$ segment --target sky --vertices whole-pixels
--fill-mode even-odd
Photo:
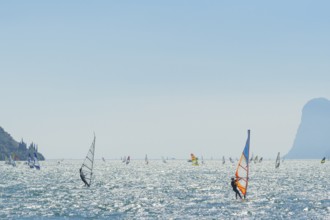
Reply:
[[[292,146],[300,122],[302,108],[311,99],[321,97],[330,98],[330,25],[329,1],[187,1],[31,1],[0,1],[0,124],[14,139],[37,143],[40,151],[48,159],[81,159],[85,157],[93,139],[93,131],[96,135],[96,158],[115,158],[130,155],[132,159],[144,158],[145,154],[150,158],[159,159],[163,157],[187,159],[191,153],[208,158],[220,158],[224,156],[240,157],[247,137],[247,130],[251,128],[251,153],[268,158],[275,158],[278,151],[285,155]]]

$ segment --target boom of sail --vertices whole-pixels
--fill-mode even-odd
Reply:
[[[249,175],[249,161],[250,141],[250,130],[248,130],[248,137],[243,151],[236,170],[235,174],[237,181],[237,186],[244,196],[244,200],[246,198],[248,185]]]
[[[96,138],[94,133],[94,138],[91,146],[83,163],[79,171],[80,171],[80,176],[81,180],[85,183],[85,185],[89,187],[91,185],[92,181],[93,170],[94,160],[95,146],[95,142]]]

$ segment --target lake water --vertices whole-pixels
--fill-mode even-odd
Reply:
[[[90,188],[85,187],[80,179],[78,171],[82,162],[78,160],[63,160],[59,165],[57,160],[41,161],[41,171],[31,169],[22,163],[15,167],[11,167],[1,162],[0,167],[0,219],[7,219],[161,219],[330,219],[330,161],[322,165],[319,160],[284,161],[279,168],[275,169],[275,161],[264,161],[258,164],[250,163],[250,179],[247,200],[243,202],[235,199],[235,195],[230,186],[230,179],[236,170],[236,165],[214,160],[206,161],[204,165],[194,166],[184,160],[170,160],[165,164],[159,160],[150,160],[149,165],[145,165],[144,161],[133,160],[128,166],[119,161],[96,161],[94,173],[94,180]]]

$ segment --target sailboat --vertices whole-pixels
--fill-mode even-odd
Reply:
[[[259,160],[257,155],[254,159],[254,163],[257,163]]]
[[[326,159],[326,157],[325,157],[321,160],[321,164],[324,164]]]
[[[225,164],[225,157],[223,156],[222,160],[222,164]]]
[[[262,156],[259,160],[259,163],[261,163],[263,159],[263,158]]]
[[[246,198],[248,185],[249,175],[249,161],[250,141],[250,130],[248,130],[248,137],[243,151],[240,159],[235,173],[237,184],[238,189],[241,191],[244,196],[244,200]]]
[[[204,160],[202,155],[201,158],[201,163],[204,164]]]
[[[9,165],[13,165],[11,166],[16,167],[16,164],[15,160],[12,159],[11,154],[9,157]]]
[[[275,168],[278,168],[280,165],[280,152],[278,152],[275,164]]]
[[[103,162],[106,162],[104,157],[102,157]]]
[[[230,162],[233,163],[234,163],[234,161],[230,156],[229,158]]]
[[[27,164],[31,169],[34,168],[34,161],[33,161],[30,153],[29,152]]]
[[[95,142],[96,138],[94,133],[94,138],[86,157],[79,171],[81,180],[85,183],[86,186],[90,187],[90,186],[92,182],[93,169],[94,161],[95,146]]]
[[[145,162],[147,166],[149,162],[148,160],[147,153],[145,156]]]
[[[199,164],[198,163],[198,159],[192,152],[191,154],[191,161],[193,166],[198,166]]]

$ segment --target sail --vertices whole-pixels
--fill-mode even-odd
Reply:
[[[322,164],[325,163],[326,157],[324,157],[321,161]]]
[[[278,168],[280,165],[280,152],[278,152],[278,153],[275,164],[275,168]]]
[[[127,166],[130,162],[130,156],[128,156],[126,160],[126,164]]]
[[[191,152],[191,157],[192,165],[196,166],[200,165],[198,163],[198,158],[192,153]]]
[[[201,163],[204,164],[204,160],[202,155],[201,158]]]
[[[261,163],[263,159],[263,158],[262,156],[259,160],[259,163]]]
[[[257,163],[259,160],[257,155],[254,159],[254,163]]]
[[[94,138],[91,146],[83,163],[80,169],[80,175],[81,179],[85,184],[85,185],[89,187],[91,185],[93,172],[94,159],[95,147],[95,142],[96,138],[94,133]]]
[[[36,152],[34,152],[34,167],[38,170],[40,170],[40,166],[37,156]]]
[[[148,160],[147,153],[145,156],[145,162],[148,166],[149,161]]]
[[[29,152],[28,158],[28,162],[27,163],[30,168],[34,168],[34,161],[33,161],[30,153]]]
[[[250,130],[248,130],[248,137],[243,151],[236,170],[235,174],[237,182],[237,186],[244,196],[245,199],[246,197],[248,184],[249,168],[249,161],[250,141]]]
[[[233,163],[234,163],[234,161],[230,156],[229,158],[230,162]]]
[[[225,157],[223,156],[222,160],[222,164],[225,164]]]
[[[163,156],[162,159],[163,163],[167,163],[167,162]]]

